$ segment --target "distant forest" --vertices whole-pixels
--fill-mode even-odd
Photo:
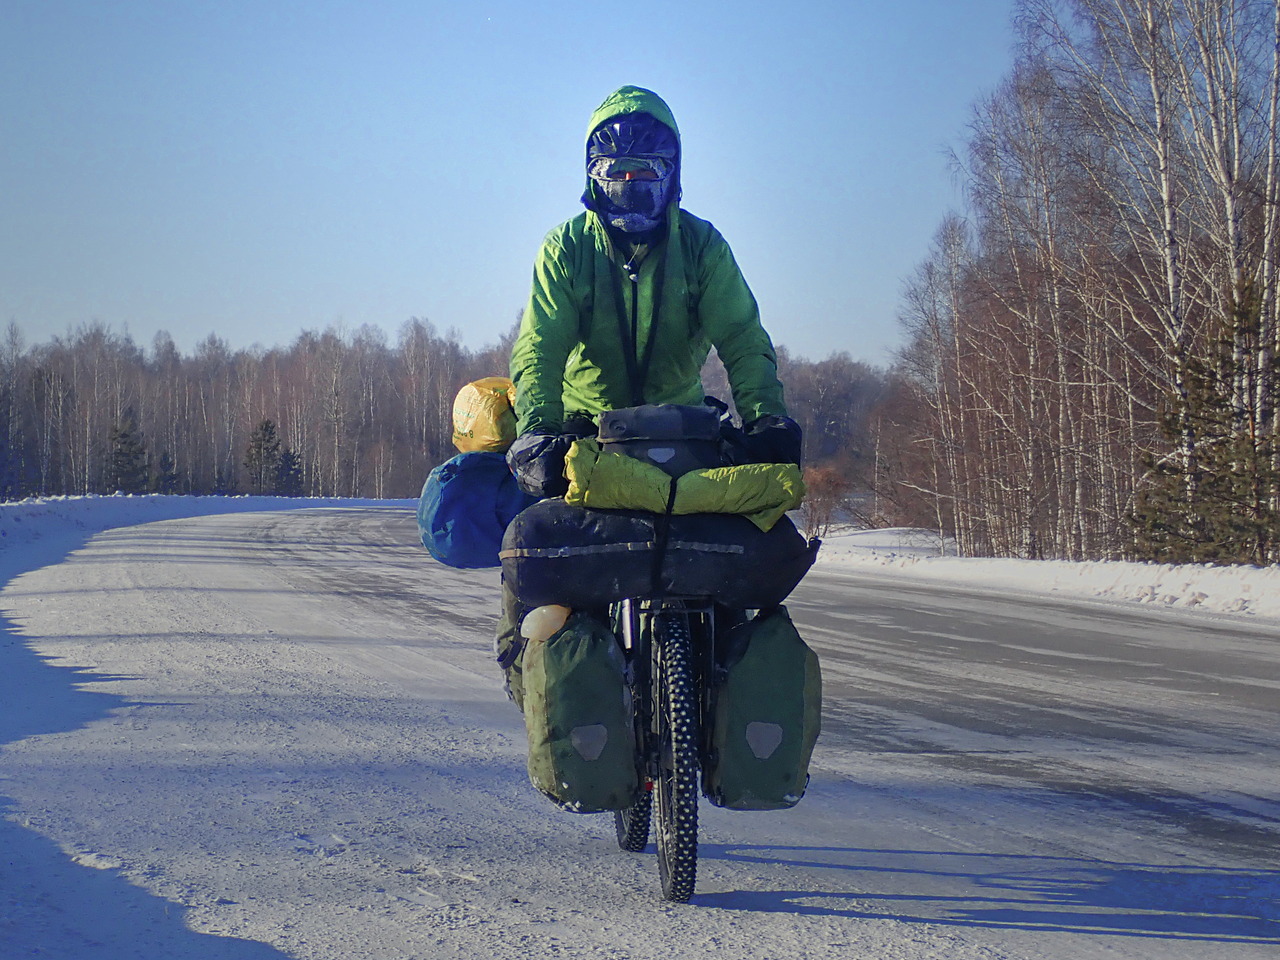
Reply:
[[[417,497],[429,470],[457,453],[451,442],[451,414],[455,393],[470,380],[506,373],[513,330],[497,345],[475,351],[421,319],[403,324],[394,344],[377,327],[302,333],[291,345],[267,350],[233,349],[214,335],[184,356],[167,333],[158,335],[148,351],[101,324],[90,324],[45,343],[27,346],[12,323],[0,350],[0,498],[86,493],[269,494],[386,498]],[[814,364],[780,351],[780,371],[793,412],[806,431],[806,447],[817,461],[839,459],[870,449],[869,414],[886,389],[884,373],[839,353]],[[715,356],[704,374],[710,391],[729,400],[727,381]]]

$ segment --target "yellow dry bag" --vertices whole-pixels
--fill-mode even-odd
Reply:
[[[514,388],[511,380],[505,377],[488,377],[467,384],[458,393],[454,402],[452,417],[454,446],[463,454],[476,451],[504,453],[515,439],[515,416],[512,407]]]

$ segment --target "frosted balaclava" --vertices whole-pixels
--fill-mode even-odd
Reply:
[[[678,142],[674,131],[647,113],[632,113],[612,117],[594,130],[587,143],[587,172],[595,186],[594,197],[596,210],[610,226],[629,234],[643,233],[653,229],[663,221],[668,203],[676,195],[678,176]]]

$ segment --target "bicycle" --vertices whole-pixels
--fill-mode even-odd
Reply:
[[[670,902],[687,902],[694,892],[697,871],[699,774],[703,759],[702,740],[703,718],[709,716],[710,682],[715,654],[715,610],[709,601],[683,596],[649,600],[623,600],[613,606],[614,629],[627,653],[638,764],[644,779],[636,804],[614,814],[617,842],[624,851],[641,852],[647,847],[652,821],[656,820],[656,842],[662,897]]]
[[[627,490],[603,508],[547,498],[523,510],[507,528],[500,556],[512,599],[530,609],[552,605],[588,613],[556,668],[567,679],[581,663],[594,663],[601,687],[621,681],[631,690],[627,709],[610,695],[593,704],[580,698],[581,684],[545,700],[544,711],[525,714],[530,736],[530,776],[538,790],[558,805],[583,814],[613,809],[617,842],[624,851],[642,852],[655,831],[662,896],[670,902],[687,902],[695,891],[697,871],[699,795],[705,787],[708,802],[734,810],[786,809],[803,796],[809,754],[817,734],[820,684],[815,660],[780,605],[812,565],[820,542],[805,539],[784,516],[765,526],[719,513],[674,513],[676,486],[670,483],[664,508]],[[615,491],[628,482],[618,466],[627,458],[650,459],[674,477],[698,468],[702,458],[719,462],[719,418],[697,427],[706,410],[661,406],[614,410],[599,436],[621,447],[590,463],[595,490],[602,489],[599,471],[608,468]],[[758,668],[739,668],[753,650],[781,650],[788,686],[779,687],[772,672],[762,688]],[[758,619],[736,622],[748,609],[768,613],[759,634]],[[534,673],[544,685],[553,682],[539,655]],[[593,769],[601,751],[608,751],[609,762]],[[579,659],[594,650],[605,651],[599,659]],[[556,718],[548,719],[546,704],[555,704]],[[614,661],[615,639],[625,662]]]

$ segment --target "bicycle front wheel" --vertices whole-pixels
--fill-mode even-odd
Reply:
[[[692,895],[696,881],[697,852],[698,758],[698,704],[691,638],[687,618],[681,613],[666,610],[654,617],[654,674],[655,716],[659,745],[658,775],[655,785],[656,839],[663,899],[674,902],[687,902]]]

